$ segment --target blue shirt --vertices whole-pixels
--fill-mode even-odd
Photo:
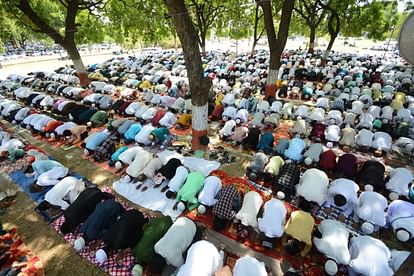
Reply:
[[[48,171],[56,167],[64,167],[62,164],[56,161],[52,160],[40,160],[32,163],[32,167],[34,172],[36,176],[38,176],[43,173]]]
[[[298,138],[293,138],[289,143],[289,148],[285,151],[284,155],[288,158],[295,161],[299,161],[302,160],[303,156],[302,153],[306,146],[305,142],[302,139]]]
[[[127,146],[123,146],[121,147],[112,154],[111,159],[114,162],[118,161],[119,156],[125,151],[129,148]]]
[[[129,128],[124,134],[125,139],[130,140],[134,140],[136,135],[137,134],[139,133],[142,128],[143,127],[139,124],[134,124],[129,127]]]
[[[262,150],[267,153],[270,153],[273,149],[274,138],[272,132],[267,132],[262,135],[258,145],[257,146],[257,150]]]
[[[86,145],[86,149],[92,150],[96,150],[107,138],[108,140],[108,134],[107,134],[103,132],[99,132],[93,134],[86,139],[85,138]]]

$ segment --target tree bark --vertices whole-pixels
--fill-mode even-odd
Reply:
[[[329,8],[331,13],[331,14],[328,21],[328,31],[330,35],[330,40],[322,58],[321,63],[323,67],[326,63],[327,59],[335,41],[340,31],[340,19],[338,13],[334,10]]]
[[[281,55],[285,47],[287,40],[289,29],[290,22],[294,5],[294,0],[286,0],[283,2],[281,18],[279,24],[278,34],[276,38],[276,34],[273,21],[272,9],[270,1],[261,1],[257,2],[261,5],[264,15],[265,27],[267,35],[270,53],[270,61],[265,91],[265,98],[268,98],[270,96],[275,97],[275,93],[277,89],[276,83],[278,79],[278,75],[281,64]]]
[[[316,26],[310,26],[309,25],[310,29],[309,45],[308,52],[309,54],[313,54],[314,52],[315,41],[316,35]]]
[[[199,46],[197,42],[199,39],[197,32],[192,22],[187,8],[183,0],[164,0],[164,2],[167,7],[183,49],[184,57],[186,65],[190,89],[192,97],[192,103],[193,107],[192,112],[192,150],[201,149],[207,149],[200,145],[200,137],[207,135],[208,121],[208,92],[212,84],[210,79],[204,77],[204,73],[201,58]]]
[[[80,85],[83,86],[88,86],[90,83],[90,79],[88,78],[88,74],[79,52],[74,42],[73,43],[69,43],[62,45],[67,52],[75,67],[80,81]]]

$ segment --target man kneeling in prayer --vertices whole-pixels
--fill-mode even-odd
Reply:
[[[173,208],[175,211],[177,208],[181,211],[184,211],[187,207],[191,211],[199,205],[197,197],[198,193],[200,192],[204,185],[205,179],[204,175],[200,172],[196,171],[188,174],[186,181],[177,193],[176,202]]]

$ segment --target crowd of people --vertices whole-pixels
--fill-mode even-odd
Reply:
[[[375,56],[333,53],[323,67],[320,54],[307,55],[297,51],[288,51],[283,54],[275,95],[265,96],[268,61],[268,52],[260,51],[253,55],[210,52],[203,59],[205,76],[211,78],[213,85],[208,93],[209,123],[219,128],[218,136],[226,146],[237,146],[253,155],[245,177],[257,185],[267,185],[272,193],[271,198],[264,197],[259,190],[243,193],[234,185],[223,185],[219,177],[188,169],[180,159],[161,160],[156,153],[172,145],[175,129],[189,129],[191,125],[191,92],[187,81],[183,55],[175,52],[161,52],[151,56],[119,57],[88,67],[92,86],[81,88],[74,68],[64,66],[52,73],[36,72],[28,76],[11,75],[0,83],[3,98],[0,103],[0,112],[3,119],[27,129],[50,142],[79,146],[84,149],[84,157],[96,162],[105,162],[116,169],[123,181],[136,185],[136,193],[143,192],[150,188],[159,188],[166,198],[176,200],[173,209],[186,213],[194,210],[200,215],[213,214],[213,230],[222,231],[237,222],[237,237],[247,240],[249,231],[255,229],[264,234],[263,247],[274,250],[279,238],[287,254],[306,256],[313,247],[327,257],[323,267],[328,275],[334,275],[344,266],[350,274],[375,275],[392,275],[408,256],[410,252],[393,250],[377,237],[380,231],[392,231],[401,243],[409,242],[414,236],[414,198],[413,177],[410,166],[414,148],[414,89],[412,68],[399,59],[382,59]],[[28,152],[24,143],[1,131],[1,158],[9,162],[34,155],[26,171],[36,177],[30,191],[36,192],[53,185],[45,197],[45,201],[64,210],[65,223],[61,228],[62,234],[72,232],[80,225],[82,236],[73,244],[78,251],[98,240],[103,240],[107,246],[96,251],[96,259],[103,264],[115,250],[132,248],[137,261],[132,273],[139,276],[146,266],[156,274],[167,264],[178,267],[178,275],[227,275],[267,275],[264,264],[249,256],[238,259],[233,270],[223,265],[223,253],[210,242],[199,239],[195,222],[184,216],[175,220],[168,216],[150,219],[138,210],[126,210],[111,196],[95,188],[88,188],[83,181],[70,175],[65,166],[38,153]],[[293,123],[288,130],[289,138],[275,139],[275,135],[286,123]],[[288,213],[285,203],[294,204],[298,209]],[[202,136],[201,143],[207,146],[210,138]],[[317,215],[323,212],[326,218],[319,223]],[[203,158],[209,155],[204,152],[196,155]]]

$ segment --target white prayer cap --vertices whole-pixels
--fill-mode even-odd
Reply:
[[[325,145],[329,148],[332,148],[333,147],[333,143],[331,142],[329,142]]]
[[[177,209],[181,212],[183,212],[185,209],[186,208],[184,203],[183,202],[179,202],[177,206]]]
[[[331,259],[328,259],[325,263],[324,267],[325,271],[328,275],[335,275],[338,271],[338,267],[336,263],[336,262]]]
[[[27,124],[26,129],[30,130],[32,128],[30,127],[32,126],[28,125]]]
[[[373,233],[374,231],[374,225],[372,223],[368,222],[364,222],[361,226],[361,229],[364,233],[369,235]]]
[[[406,150],[410,151],[413,150],[414,146],[413,144],[408,144],[405,146]]]
[[[48,139],[50,137],[50,133],[46,133],[45,135]]]
[[[81,237],[77,239],[76,239],[74,243],[74,249],[78,252],[82,250],[84,248],[85,244],[85,240]]]
[[[304,163],[308,166],[312,164],[312,159],[308,157],[307,156],[304,160]]]
[[[223,116],[222,120],[225,121],[229,120],[228,119],[228,117],[227,116]]]
[[[52,133],[51,132],[50,137],[54,139],[56,137],[54,133]]]
[[[399,198],[399,194],[395,192],[390,192],[389,195],[389,199],[392,201],[397,200]]]
[[[206,213],[206,207],[204,205],[200,204],[197,209],[198,213],[202,215]]]
[[[92,126],[92,122],[87,122],[87,126],[90,127]]]
[[[115,164],[115,168],[118,169],[120,169],[122,167],[122,163],[119,161],[118,160]]]
[[[110,110],[111,114],[115,114],[115,110],[111,110],[111,112]]]
[[[89,155],[89,151],[86,149],[84,149],[84,153],[87,157]]]
[[[143,273],[143,269],[141,265],[137,264],[133,266],[132,272],[133,276],[141,276]]]
[[[388,119],[384,119],[383,118],[382,123],[387,124],[388,123]]]
[[[13,125],[16,125],[17,123],[16,119],[15,121],[14,119],[12,122]]]
[[[93,102],[91,106],[92,108],[96,107],[96,104],[94,103]]]
[[[126,183],[130,183],[131,181],[131,177],[129,175],[125,175],[123,179],[123,182]]]
[[[236,124],[240,124],[241,122],[240,118],[238,118],[235,120]]]
[[[84,102],[84,100],[81,100],[80,103],[83,104]]]
[[[45,106],[44,105],[43,110],[47,111],[47,106]]]
[[[288,159],[284,162],[287,164],[292,163],[292,160],[290,159]]]
[[[285,198],[285,193],[281,191],[278,191],[276,195],[279,200],[284,200]]]
[[[397,239],[402,242],[405,242],[409,240],[410,239],[410,235],[409,232],[404,229],[401,229],[397,231],[396,236],[397,234]]]
[[[368,184],[364,186],[364,190],[367,191],[373,191],[374,189],[374,187],[370,184]]]
[[[68,118],[69,116],[69,120],[73,121],[74,118],[73,118],[72,114],[69,114]]]
[[[99,249],[96,253],[95,257],[99,264],[103,264],[107,259],[107,255],[105,251],[103,249]]]

